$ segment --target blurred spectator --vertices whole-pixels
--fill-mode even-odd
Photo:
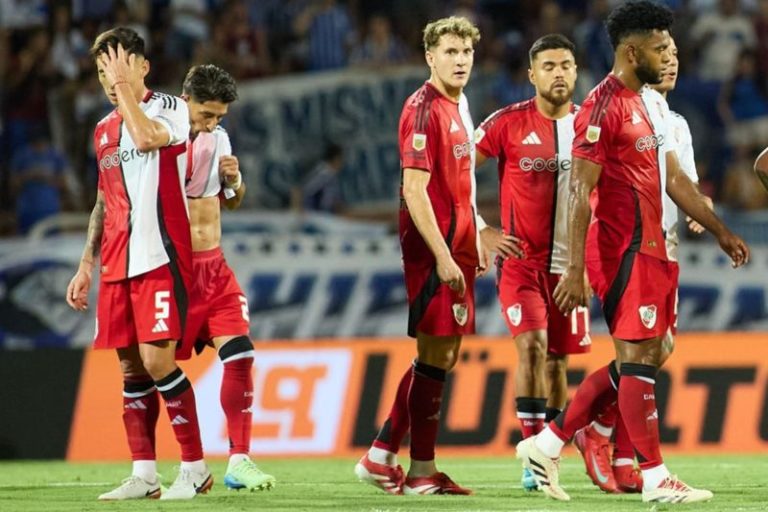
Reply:
[[[761,149],[768,145],[768,97],[765,92],[765,81],[758,77],[755,53],[750,50],[744,50],[737,60],[736,75],[722,86],[718,104],[718,108],[726,128],[726,138],[730,146],[746,152]]]
[[[320,211],[330,213],[339,213],[342,208],[342,198],[339,175],[344,165],[344,156],[342,147],[331,142],[326,148],[324,158],[311,170],[298,188],[293,191],[292,201],[294,208],[303,211]]]
[[[53,8],[50,25],[51,49],[51,56],[54,69],[64,78],[68,80],[76,80],[79,76],[82,69],[90,65],[89,50],[89,45],[78,29],[72,26],[70,7],[67,3],[58,3]]]
[[[166,41],[166,55],[172,59],[179,59],[190,60],[197,44],[205,41],[209,38],[208,13],[206,0],[170,0],[171,28]]]
[[[60,212],[62,208],[62,202],[66,192],[67,163],[63,155],[53,148],[47,134],[42,130],[38,129],[31,134],[30,144],[20,150],[14,155],[11,165],[11,189],[16,201],[16,209],[18,229],[19,234],[26,234],[35,223],[47,217]]]
[[[740,148],[735,151],[734,157],[727,170],[725,176],[721,198],[727,207],[743,210],[754,210],[768,207],[768,198],[753,170],[753,164],[756,154]]]
[[[740,53],[746,48],[754,48],[756,44],[756,38],[754,28],[748,17],[741,12],[738,0],[719,0],[719,7],[717,12],[700,15],[691,29],[690,36],[691,40],[701,52],[698,62],[699,77],[704,80],[724,81],[729,79],[734,73],[734,67]]]
[[[152,40],[148,25],[148,19],[150,10],[147,0],[134,0],[129,3],[123,0],[119,0],[114,4],[113,11],[113,25],[131,28],[136,31],[145,43],[145,51],[150,52],[152,47]]]
[[[377,14],[370,17],[366,37],[362,44],[357,46],[351,55],[350,62],[354,65],[376,67],[401,64],[407,59],[407,53],[403,44],[398,37],[392,34],[389,18],[382,14]]]
[[[306,68],[311,71],[329,70],[344,67],[347,63],[349,49],[356,40],[356,32],[351,20],[346,6],[340,4],[335,0],[312,0],[294,21],[294,30],[297,35],[305,39],[307,46]]]
[[[758,64],[760,73],[764,76],[768,76],[768,0],[759,0],[759,7],[754,18],[754,27],[757,43],[756,53],[758,57]]]
[[[47,0],[0,0],[0,27],[12,29],[25,29],[42,26],[46,24],[48,17],[48,4]]]
[[[271,70],[270,57],[266,33],[261,26],[253,26],[249,20],[249,13],[247,4],[242,0],[235,0],[227,3],[219,23],[225,27],[226,38],[224,42],[226,50],[232,59],[234,66],[228,70],[233,74],[236,79],[244,79],[260,77],[269,74]]]
[[[591,0],[587,19],[575,27],[574,37],[578,55],[577,60],[579,67],[579,73],[582,74],[582,68],[588,68],[592,75],[601,77],[610,72],[613,66],[614,52],[604,22],[612,8],[609,0]]]

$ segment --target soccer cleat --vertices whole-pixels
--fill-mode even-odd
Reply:
[[[532,472],[527,468],[523,467],[523,470],[521,479],[521,483],[524,490],[529,491],[533,491],[538,490],[538,485]]]
[[[610,440],[606,437],[599,434],[590,425],[577,431],[574,437],[574,444],[581,454],[584,461],[587,473],[594,484],[602,490],[608,493],[615,493],[620,492],[615,478],[611,464],[611,447]]]
[[[643,489],[642,494],[642,502],[654,502],[680,504],[707,501],[713,498],[713,493],[708,490],[700,489],[695,489],[687,485],[678,479],[676,475],[670,475],[662,481],[657,488],[650,490]]]
[[[150,483],[135,475],[132,475],[122,481],[121,485],[113,490],[102,494],[98,498],[98,500],[106,501],[136,499],[157,499],[161,497],[161,485],[158,477],[155,483]]]
[[[536,436],[531,436],[518,443],[516,447],[516,457],[521,460],[523,467],[531,471],[540,489],[548,496],[554,499],[562,501],[570,501],[570,496],[559,486],[559,459],[553,459],[548,457],[541,452],[535,444]]]
[[[467,488],[464,488],[453,482],[449,476],[442,472],[438,472],[430,476],[407,477],[403,486],[403,494],[410,495],[429,495],[433,494],[444,495],[472,495],[473,491]]]
[[[613,472],[619,492],[630,493],[641,493],[643,486],[643,481],[642,472],[638,469],[631,465],[623,465],[621,466],[613,466]]]
[[[160,500],[173,500],[192,499],[198,494],[203,494],[208,492],[213,484],[213,477],[207,467],[202,473],[185,468],[180,468],[179,474],[173,484],[167,490],[163,490]]]
[[[251,491],[258,490],[270,490],[275,486],[276,480],[273,476],[262,472],[254,462],[248,458],[235,465],[224,477],[224,484],[228,489],[233,490],[247,489]]]
[[[396,466],[390,466],[371,461],[366,453],[358,462],[355,466],[355,473],[359,480],[377,487],[387,493],[395,495],[400,495],[404,493],[402,487],[405,479],[402,467],[400,465]]]

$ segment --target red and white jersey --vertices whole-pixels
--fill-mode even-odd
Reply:
[[[427,82],[407,99],[404,105],[399,124],[399,145],[401,161],[401,170],[408,168],[420,169],[431,174],[427,192],[440,230],[456,262],[468,266],[477,266],[479,261],[475,198],[475,161],[474,128],[466,98],[463,93],[458,103],[442,95],[431,83]],[[434,265],[434,257],[412,220],[400,188],[400,237],[404,262],[427,265]]]
[[[218,125],[213,132],[201,132],[193,139],[187,140],[187,172],[186,197],[193,198],[214,197],[219,195],[222,189],[222,180],[219,174],[219,160],[221,156],[227,156],[232,154],[231,144],[226,130]]]
[[[136,148],[118,110],[114,110],[97,124],[94,134],[94,140],[99,168],[98,187],[105,199],[105,214],[101,248],[101,280],[116,281],[140,275],[168,263],[173,259],[184,257],[191,268],[191,239],[184,187],[186,168],[186,141],[190,128],[187,103],[181,98],[149,91],[139,106],[149,118],[164,125],[170,135],[169,145],[144,154]]]
[[[640,94],[628,88],[614,75],[610,74],[591,91],[575,118],[575,136],[572,151],[572,157],[584,159],[602,166],[602,171],[592,198],[593,218],[588,231],[586,254],[588,260],[618,260],[629,250],[667,261],[662,222],[662,168],[660,163],[664,157],[662,147],[668,138],[665,124],[654,127]]]
[[[548,272],[562,274],[568,262],[567,243],[567,218],[569,186],[571,166],[571,148],[574,136],[574,121],[576,106],[565,116],[557,120],[547,119],[537,110],[535,98],[503,108],[489,116],[477,129],[475,138],[478,151],[487,157],[498,159],[501,222],[504,233],[514,235],[521,239],[527,257],[516,263]]]

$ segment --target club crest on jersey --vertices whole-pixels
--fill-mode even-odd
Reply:
[[[479,144],[484,137],[486,133],[481,127],[479,127],[475,130],[474,135],[474,140],[475,144]]]
[[[591,143],[595,143],[599,140],[600,136],[601,128],[598,126],[593,125],[589,125],[587,131],[586,136],[586,140]]]
[[[455,320],[461,326],[466,325],[468,318],[468,307],[466,303],[460,304],[453,304],[452,308]]]
[[[425,149],[426,145],[426,134],[417,134],[419,133],[413,135],[412,144],[413,149],[417,151],[421,151]]]
[[[516,327],[519,326],[522,320],[522,307],[520,302],[509,307],[506,312],[509,320],[512,325]]]
[[[657,317],[657,307],[654,305],[647,306],[640,306],[638,311],[643,324],[646,328],[651,329],[656,325]]]

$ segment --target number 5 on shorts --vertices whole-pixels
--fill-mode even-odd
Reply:
[[[156,307],[155,318],[157,320],[165,319],[169,318],[170,310],[169,300],[170,298],[170,291],[157,291],[155,294],[155,309]]]

